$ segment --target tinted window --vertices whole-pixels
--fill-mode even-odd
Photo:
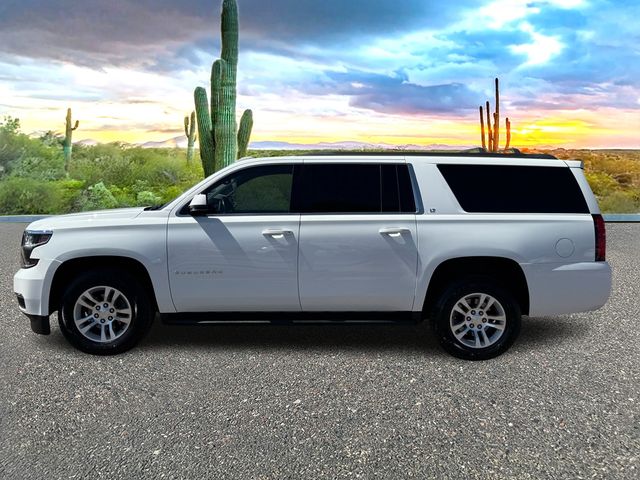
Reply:
[[[400,206],[400,211],[407,213],[416,213],[416,206],[412,183],[409,171],[409,167],[406,165],[397,165],[398,182]]]
[[[382,201],[382,212],[391,212],[414,213],[416,212],[415,202],[413,190],[409,172],[407,165],[382,164],[381,169]]]
[[[381,193],[380,166],[375,164],[306,164],[303,168],[297,192],[295,210],[305,213],[369,213],[381,211]]]
[[[296,177],[296,191],[293,202],[293,210],[304,213],[386,213],[415,212],[415,205],[407,165],[383,164],[328,164],[306,164],[302,167],[300,175]]]
[[[293,165],[271,165],[269,166],[251,167],[229,175],[209,188],[206,193],[210,213],[225,214],[274,213],[290,213],[292,183],[293,179]]]
[[[463,209],[468,212],[535,213],[589,213],[588,207],[578,184],[569,168],[549,167],[480,165],[437,165]]]

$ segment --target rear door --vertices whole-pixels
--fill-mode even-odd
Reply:
[[[293,209],[301,213],[300,250],[298,266],[300,300],[303,311],[411,311],[415,292],[417,259],[415,204],[408,167],[405,163],[333,163],[306,160],[301,172],[295,179]]]

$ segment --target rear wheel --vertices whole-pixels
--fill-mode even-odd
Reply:
[[[70,284],[64,293],[59,311],[59,323],[63,334],[74,346],[87,353],[106,355],[120,353],[132,348],[145,334],[152,322],[154,313],[148,294],[136,279],[126,272],[114,270],[102,270],[83,274]]]
[[[519,305],[511,293],[492,279],[481,277],[470,277],[464,280],[454,283],[444,290],[433,309],[431,316],[432,322],[440,343],[444,349],[456,357],[469,360],[483,360],[493,358],[505,352],[517,338],[520,329],[521,315]]]

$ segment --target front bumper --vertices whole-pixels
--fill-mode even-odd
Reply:
[[[46,264],[42,261],[32,268],[25,269],[21,269],[14,275],[14,291],[17,297],[19,307],[21,312],[29,318],[31,323],[31,329],[36,333],[45,335],[50,333],[49,315],[49,302],[50,274],[53,263]]]

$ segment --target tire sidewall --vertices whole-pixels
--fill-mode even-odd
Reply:
[[[148,295],[136,278],[125,272],[113,270],[102,270],[98,272],[89,272],[80,276],[70,283],[63,296],[58,312],[59,323],[63,335],[77,348],[87,353],[102,355],[107,355],[121,353],[131,348],[144,336],[151,324],[153,315]],[[78,329],[74,322],[73,313],[75,303],[80,295],[87,290],[97,286],[108,286],[116,288],[124,294],[132,307],[132,317],[130,325],[123,335],[108,343],[101,343],[95,342],[84,336]]]
[[[505,352],[513,343],[519,334],[521,321],[521,314],[520,307],[511,293],[500,284],[490,279],[476,278],[472,278],[453,284],[443,292],[435,306],[431,316],[434,329],[443,348],[456,357],[468,360],[487,360],[498,356]],[[465,296],[474,293],[486,293],[497,299],[505,310],[506,320],[504,333],[495,343],[486,348],[476,349],[466,346],[456,339],[450,327],[450,314],[457,301]]]

